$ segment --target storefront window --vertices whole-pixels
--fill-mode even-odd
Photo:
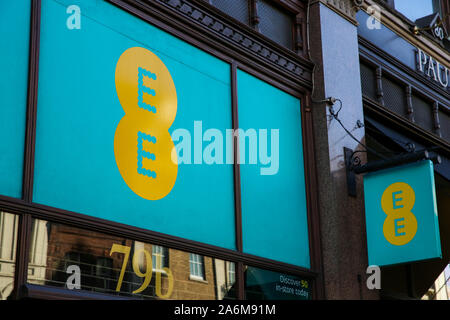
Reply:
[[[311,300],[311,282],[306,279],[291,275],[260,269],[248,266],[245,270],[245,296],[247,300]]]
[[[100,293],[146,299],[205,300],[226,299],[236,299],[235,286],[226,277],[226,266],[234,263],[151,244],[126,239],[115,236],[89,231],[41,220],[34,220],[30,254],[28,283],[58,287],[63,287],[70,290],[81,290]],[[195,262],[198,277],[203,277],[201,282],[192,278],[193,262]]]
[[[0,79],[0,148],[1,152],[0,161],[0,194],[12,197],[20,198],[22,194],[23,167],[26,124],[27,96],[28,67],[29,55],[30,29],[31,1],[26,0],[20,1],[0,1],[0,30],[2,30],[2,46],[0,54],[0,68],[2,77]]]
[[[310,268],[310,260],[307,215],[307,205],[303,150],[301,115],[301,100],[263,81],[244,71],[237,69],[237,80],[239,125],[246,133],[249,143],[245,143],[246,137],[242,135],[244,141],[240,142],[240,168],[243,240],[243,251],[246,253],[307,268]],[[257,145],[251,142],[250,133],[255,128],[265,128],[260,133],[265,132],[257,139],[261,141],[267,141],[266,147],[259,147],[260,153],[263,149],[269,157],[259,163],[251,159],[250,154],[255,152],[250,145]],[[266,230],[270,225],[270,232],[261,233],[261,230]],[[273,105],[281,106],[274,110]],[[241,165],[252,163],[256,165]]]
[[[19,218],[18,216],[0,211],[0,300],[4,300],[8,299],[13,289],[16,254],[18,224]]]
[[[80,9],[81,28],[73,31],[59,21],[68,19],[67,8],[73,4],[71,0],[42,0],[39,57],[39,74],[33,190],[33,202],[71,211],[232,250],[236,249],[234,204],[233,165],[224,161],[227,150],[221,152],[222,160],[207,161],[202,157],[211,151],[218,159],[221,148],[205,143],[197,150],[196,141],[212,132],[214,138],[225,135],[232,126],[231,69],[230,64],[105,1],[80,0],[76,2]],[[115,86],[116,77],[130,82],[136,96],[129,105],[123,105],[121,85]],[[159,128],[142,126],[135,116],[147,123],[156,121]],[[174,144],[181,156],[174,163],[171,157]],[[130,128],[125,129],[126,138],[117,124],[129,121]],[[65,108],[60,108],[60,96],[72,95],[66,102]],[[164,142],[155,149],[152,138]],[[65,78],[55,82],[62,75],[56,71],[65,69]],[[160,111],[154,114],[150,106],[157,104]],[[156,60],[161,71],[156,76]],[[159,98],[151,98],[154,89]],[[125,72],[134,72],[130,79]],[[157,173],[161,180],[151,177]],[[58,159],[66,159],[63,165]],[[152,157],[159,159],[152,163]],[[139,58],[132,56],[138,52]]]

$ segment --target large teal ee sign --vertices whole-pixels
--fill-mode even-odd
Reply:
[[[389,265],[442,257],[441,251],[438,220],[433,168],[433,163],[428,160],[417,163],[368,174],[364,177],[366,217],[367,240],[369,260],[369,265]]]
[[[40,44],[33,196],[33,202],[106,220],[229,249],[236,250],[234,172],[231,64],[176,37],[103,0],[41,0]],[[239,133],[240,167],[243,252],[249,254],[310,269],[310,262],[300,99],[238,68],[236,74]],[[0,28],[8,45],[0,51],[0,175],[0,195],[20,199],[22,192],[28,65],[30,0],[0,2]],[[73,16],[78,14],[79,24],[77,29]]]

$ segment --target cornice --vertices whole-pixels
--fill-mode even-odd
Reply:
[[[203,1],[189,0],[146,0],[128,1],[124,1],[135,6],[141,10],[147,8],[149,12],[156,7],[165,9],[175,15],[180,27],[183,23],[187,23],[190,27],[189,31],[196,29],[196,37],[205,40],[207,36],[216,46],[220,46],[222,50],[231,56],[235,55],[232,50],[240,54],[244,54],[247,61],[257,62],[270,67],[283,73],[289,78],[302,82],[305,86],[310,87],[312,76],[312,64],[305,59],[294,52],[282,47],[253,30],[249,27],[225,16],[219,11]],[[183,32],[188,32],[187,28]]]
[[[449,53],[436,42],[423,35],[414,35],[411,31],[411,25],[404,20],[387,9],[374,0],[364,0],[361,9],[367,13],[368,7],[375,5],[381,9],[381,23],[414,46],[421,49],[421,50],[440,62],[440,64],[445,66],[450,69],[449,57]]]

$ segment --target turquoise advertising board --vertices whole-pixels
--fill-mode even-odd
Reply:
[[[22,197],[22,182],[25,136],[28,73],[30,17],[31,5],[31,0],[24,0],[20,1],[0,1],[0,32],[2,43],[0,54],[0,68],[1,72],[0,83],[0,194],[18,198]]]
[[[364,178],[364,186],[366,217],[366,223],[369,264],[381,266],[397,264],[442,257],[440,242],[437,207],[435,191],[433,163],[429,160],[367,174]]]
[[[236,251],[233,146],[231,65],[104,1],[82,0],[42,0],[42,7],[33,202],[229,249]],[[303,156],[300,100],[238,69],[237,81],[239,112],[238,116],[243,132],[239,137],[240,144],[247,143],[247,151],[242,153],[241,177],[243,240],[244,252],[266,258],[309,268],[309,250]],[[78,13],[80,21],[71,20],[71,15]]]
[[[244,72],[238,70],[237,78],[238,84],[239,126],[246,131],[252,128],[266,128],[270,148],[267,154],[278,155],[278,159],[268,168],[261,164],[255,165],[241,165],[242,220],[243,228],[243,243],[245,252],[260,256],[267,256],[273,259],[310,268],[306,202],[306,195],[303,162],[300,100],[287,94]],[[261,170],[271,170],[273,174],[261,174]]]
[[[160,164],[150,164],[146,152],[156,154],[157,159],[172,163],[167,154],[171,146],[166,137],[178,127],[192,132],[191,140],[194,145],[194,121],[202,121],[200,128],[204,132],[211,127],[223,132],[231,126],[230,66],[218,59],[103,1],[65,1],[43,0],[41,35],[34,188],[33,201],[43,204],[147,229],[233,249],[235,249],[233,169],[232,165],[209,165],[203,164],[179,165],[176,174],[176,183],[173,182],[173,165],[166,175],[158,168]],[[141,137],[142,169],[157,173],[157,179],[137,173],[137,168],[128,171],[135,176],[128,178],[123,160],[137,165],[139,159],[137,148],[129,155],[121,142],[130,132],[133,136],[128,144],[136,148]],[[81,11],[81,29],[70,29],[65,25],[69,15],[65,12],[70,5],[78,5]],[[151,189],[139,177],[150,183],[168,175],[172,180],[153,189],[165,189],[164,194],[148,195],[142,193],[141,189]],[[142,102],[138,101],[139,90],[144,91],[152,87],[158,96],[169,101],[153,101],[148,93],[141,94]],[[134,102],[130,104],[126,91],[127,85],[134,87],[130,95]],[[121,80],[129,78],[128,70],[136,72],[129,84]],[[147,119],[154,115],[162,121],[156,125]],[[151,110],[151,105],[159,107],[155,114]],[[131,63],[141,63],[142,70]],[[152,147],[153,136],[158,140]]]

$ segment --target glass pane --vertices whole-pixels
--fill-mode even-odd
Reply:
[[[235,299],[236,295],[234,283],[226,280],[226,265],[233,263],[209,257],[204,257],[194,254],[196,269],[203,264],[197,273],[203,275],[203,280],[190,279],[191,269],[190,254],[186,252],[96,232],[89,231],[41,220],[34,220],[33,225],[29,267],[29,283],[65,288],[71,290],[83,290],[100,293],[132,297],[140,299],[208,300],[223,299]],[[164,264],[159,263],[160,268],[153,267],[156,252],[164,253]]]
[[[201,256],[197,254],[192,254],[191,252],[190,257],[190,275],[197,278],[204,279],[203,267],[203,261],[202,256]]]
[[[0,1],[0,26],[2,42],[0,53],[0,68],[1,72],[0,83],[0,148],[1,152],[0,161],[0,194],[13,197],[20,198],[22,194],[22,182],[24,151],[26,115],[28,76],[29,42],[31,0],[22,0],[20,1]]]
[[[166,262],[166,252],[165,254],[166,249],[161,246],[153,245],[152,248],[152,255],[153,269],[155,270],[159,270],[165,267],[167,267]]]
[[[0,211],[0,300],[7,300],[13,289],[14,280],[15,262],[17,239],[19,216]]]
[[[439,11],[439,1],[431,0],[395,0],[395,9],[404,15],[409,19],[413,21]]]
[[[235,264],[233,263],[227,263],[228,273],[228,277],[227,281],[230,283],[234,283],[235,281],[235,276],[236,278],[235,271]]]
[[[292,33],[293,19],[290,14],[284,11],[273,5],[268,1],[259,1],[258,5],[260,21],[259,26],[261,33],[281,45],[287,48],[292,49],[292,41],[293,35]]]
[[[242,202],[242,217],[244,252],[255,255],[308,268],[310,267],[305,178],[303,160],[302,133],[300,100],[243,71],[238,70],[237,76],[239,115],[239,124],[245,134],[239,134],[241,157],[240,163]],[[259,162],[257,156],[257,143],[259,139]],[[270,232],[260,232],[263,230],[270,230]]]
[[[312,295],[311,290],[311,282],[308,280],[297,276],[274,272],[247,266],[245,269],[245,296],[247,300],[310,300]]]
[[[234,1],[226,0],[211,0],[210,3],[222,11],[241,22],[249,25],[249,9],[247,0],[232,0]]]
[[[35,163],[33,201],[39,203],[141,228],[230,249],[235,249],[233,165],[225,163],[226,151],[220,153],[216,143],[221,136],[225,144],[226,130],[232,128],[230,64],[215,57],[167,33],[106,1],[80,0],[75,1],[81,9],[81,26],[79,30],[67,28],[67,8],[73,4],[72,0],[42,0]],[[179,164],[175,167],[171,157],[174,144],[177,146]],[[196,143],[212,134],[215,143]],[[215,154],[214,160],[223,165],[211,165],[209,154]],[[148,110],[152,104],[161,109],[155,114]],[[158,144],[154,145],[148,135],[156,139]],[[158,175],[155,179],[144,168]],[[146,93],[155,91],[156,97]],[[128,101],[128,93],[135,97]],[[128,92],[125,88],[134,87]]]

